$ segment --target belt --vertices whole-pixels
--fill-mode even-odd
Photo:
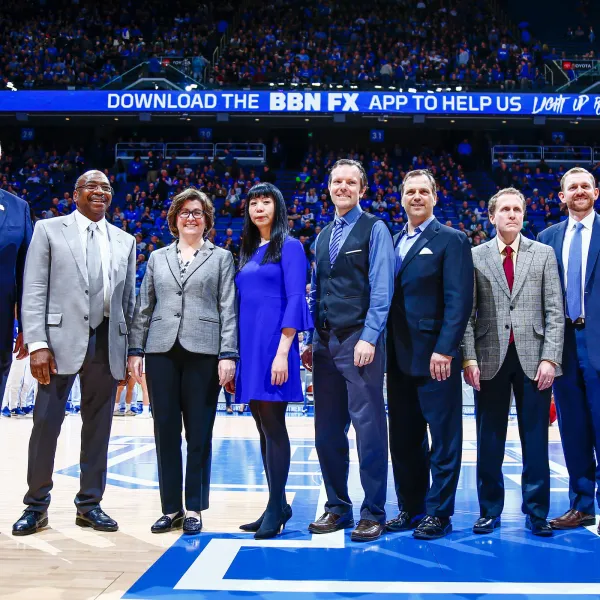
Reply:
[[[581,329],[585,327],[585,319],[584,317],[580,317],[575,320],[571,320],[571,319],[567,317],[565,322],[569,325],[573,326],[573,327]]]

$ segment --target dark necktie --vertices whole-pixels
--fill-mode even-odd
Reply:
[[[582,232],[583,224],[580,222],[575,225],[575,231],[570,244],[568,260],[567,281],[567,288],[566,292],[567,298],[567,313],[569,318],[574,321],[580,317],[582,312],[582,303],[581,299],[582,283]]]
[[[510,246],[506,246],[505,251],[505,257],[503,262],[503,266],[507,281],[510,292],[512,293],[513,286],[514,282],[514,264],[512,258],[513,250]],[[509,345],[514,342],[514,334],[511,326],[509,341]]]
[[[89,322],[90,328],[95,329],[101,324],[104,318],[104,301],[103,278],[100,249],[98,227],[96,223],[91,223],[88,227],[87,252],[87,263],[89,290],[89,300],[90,304],[89,313]]]
[[[342,232],[344,227],[345,221],[336,219],[333,231],[331,238],[329,249],[330,263],[332,265],[334,264],[340,249],[341,245]]]

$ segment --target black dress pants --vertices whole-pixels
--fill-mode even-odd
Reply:
[[[501,516],[504,504],[504,480],[502,471],[511,398],[511,387],[514,392],[523,457],[522,488],[522,512],[538,519],[547,519],[550,497],[550,477],[548,447],[548,432],[551,389],[539,391],[536,382],[528,378],[523,371],[514,344],[510,344],[503,364],[496,376],[490,380],[480,382],[480,391],[475,393],[477,440],[477,485],[481,516],[490,517]]]
[[[185,505],[187,510],[199,512],[208,508],[211,464],[212,434],[220,388],[218,380],[218,356],[193,353],[186,350],[177,341],[168,353],[146,354],[146,376],[154,423],[162,513],[169,514],[177,512],[183,508],[182,499],[183,470],[181,444],[182,420],[184,425],[187,444],[187,457],[185,487]]]
[[[77,511],[84,514],[100,505],[106,484],[107,455],[117,384],[110,371],[108,340],[108,318],[95,330],[91,330],[86,356],[79,374],[81,387],[81,415],[82,419],[80,465],[80,490],[75,499]],[[76,376],[72,375],[51,375],[49,385],[39,385],[33,413],[33,427],[29,444],[27,481],[29,488],[24,500],[29,509],[44,513],[50,504],[50,492],[53,486],[52,477],[58,437],[65,415],[65,406]]]

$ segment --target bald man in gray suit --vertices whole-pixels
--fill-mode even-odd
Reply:
[[[34,412],[34,423],[29,445],[28,490],[23,501],[27,507],[20,519],[13,525],[13,535],[29,535],[46,526],[57,440],[64,417],[65,404],[76,376],[80,374],[82,422],[80,468],[80,490],[75,499],[77,525],[101,531],[116,531],[119,525],[99,508],[106,482],[107,454],[117,382],[126,378],[127,337],[135,304],[135,273],[136,247],[134,238],[106,221],[105,214],[112,200],[113,191],[105,175],[98,171],[87,171],[77,181],[74,193],[77,210],[69,216],[40,221],[35,228],[26,263],[22,312],[24,339],[30,353],[31,373],[39,383]]]

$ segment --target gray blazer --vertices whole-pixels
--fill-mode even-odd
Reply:
[[[234,267],[233,256],[229,251],[216,247],[208,239],[189,267],[182,282],[178,260],[176,243],[151,253],[136,305],[130,340],[130,348],[140,349],[147,353],[167,353],[177,341],[190,352],[233,358],[238,356],[237,308],[234,279]]]
[[[508,349],[511,323],[513,329],[516,348],[523,371],[531,379],[535,378],[540,361],[547,360],[557,364],[556,375],[561,375],[564,326],[564,315],[563,300],[556,258],[552,248],[521,236],[515,271],[515,277],[512,294],[509,290],[496,238],[472,249],[475,272],[475,283],[473,293],[473,309],[463,340],[464,360],[477,360],[482,380],[490,380],[497,374],[503,363]]]
[[[37,221],[26,261],[22,313],[25,343],[46,342],[54,355],[58,374],[76,374],[81,368],[88,349],[89,333],[89,301],[86,262],[74,213],[67,216]],[[134,237],[106,222],[111,253],[109,337],[109,358],[111,373],[115,379],[121,380],[125,377],[127,353],[127,336],[135,304],[136,243]]]

